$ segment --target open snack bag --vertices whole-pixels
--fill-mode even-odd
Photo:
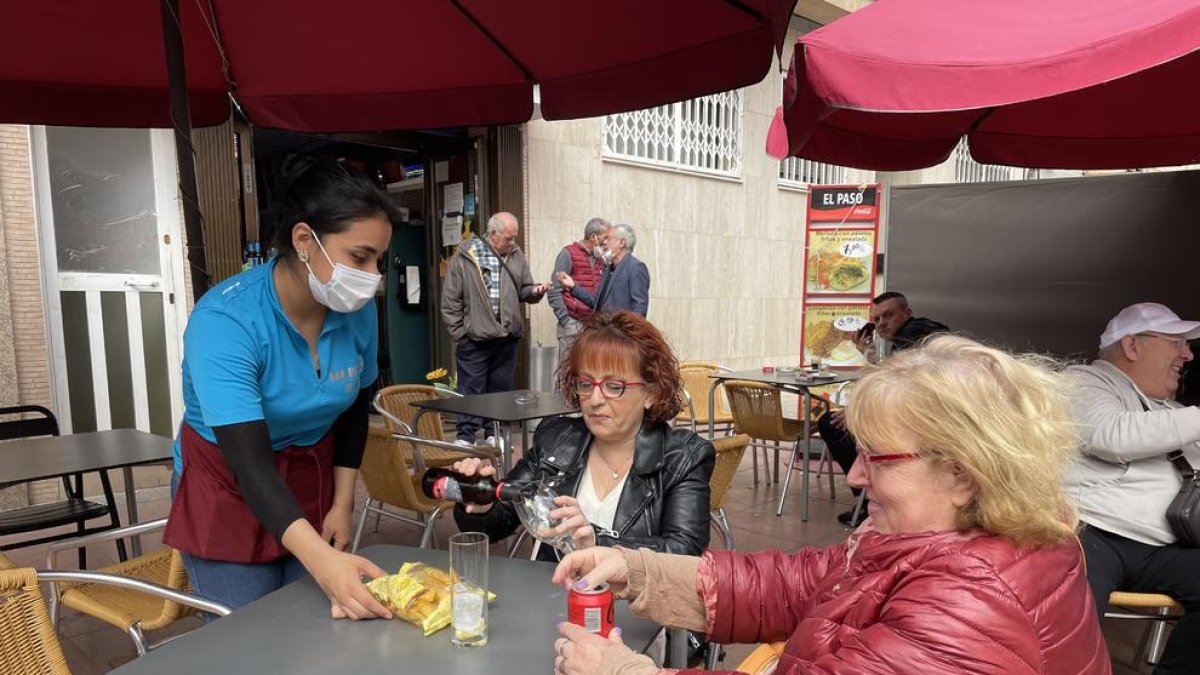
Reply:
[[[367,583],[367,587],[374,597],[389,608],[394,615],[420,627],[427,636],[449,625],[451,621],[451,578],[447,571],[421,563],[405,562],[397,574],[377,578]],[[488,592],[489,603],[495,600],[495,593]]]

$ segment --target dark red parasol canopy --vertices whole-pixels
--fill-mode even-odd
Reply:
[[[551,0],[179,0],[191,111],[194,125],[218,124],[229,117],[228,90],[255,125],[303,131],[355,131],[517,123],[532,117],[534,84],[540,84],[541,114],[548,119],[578,118],[647,107],[748,85],[763,79],[785,34],[795,0],[609,0],[601,3]],[[28,0],[8,4],[0,28],[0,122],[127,127],[171,127],[160,6],[152,0]]]
[[[789,154],[834,164],[880,170],[912,170],[943,162],[965,134],[973,155],[979,162],[1029,167],[1098,169],[1174,165],[1200,162],[1200,3],[1195,0],[899,0],[883,0],[799,38],[785,89],[784,112]]]

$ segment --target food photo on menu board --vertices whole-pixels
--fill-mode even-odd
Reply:
[[[811,363],[815,357],[823,366],[836,367],[858,367],[866,365],[866,361],[855,345],[856,334],[868,321],[870,304],[805,304],[802,333],[804,363]]]
[[[872,294],[874,271],[874,257],[876,233],[874,229],[849,230],[843,229],[827,230],[811,229],[808,236],[807,283],[806,294]]]

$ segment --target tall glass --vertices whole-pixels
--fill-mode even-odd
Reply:
[[[481,647],[487,644],[487,613],[489,540],[485,533],[465,532],[451,536],[449,542],[452,605],[451,612],[451,632],[452,644],[456,647]]]

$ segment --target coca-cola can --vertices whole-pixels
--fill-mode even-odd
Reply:
[[[606,582],[587,590],[577,590],[573,588],[568,592],[568,622],[584,627],[588,631],[606,637],[614,626],[614,597]]]

